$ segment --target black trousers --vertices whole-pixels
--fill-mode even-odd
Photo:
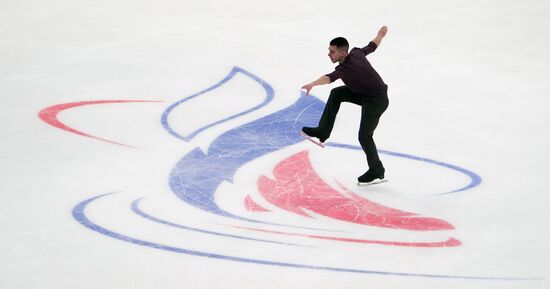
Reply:
[[[373,138],[373,134],[379,122],[381,116],[387,108],[389,104],[387,94],[373,96],[369,96],[353,92],[347,86],[341,86],[336,88],[332,89],[320,120],[318,128],[321,136],[329,137],[332,131],[338,111],[342,102],[348,102],[353,103],[362,107],[360,126],[358,136],[359,142],[366,156],[368,165],[370,169],[375,169],[383,166],[378,155],[377,149]]]

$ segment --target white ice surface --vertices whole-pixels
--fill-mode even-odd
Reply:
[[[547,179],[550,175],[550,117],[548,113],[550,69],[549,1],[285,1],[31,1],[0,0],[0,210],[0,289],[71,288],[457,288],[550,288],[550,233],[549,192]],[[383,24],[390,29],[380,48],[368,58],[389,86],[390,105],[375,134],[378,148],[446,162],[474,171],[482,177],[481,185],[463,192],[441,196],[432,196],[468,182],[451,172],[382,154],[391,182],[365,189],[354,188],[355,178],[366,169],[360,152],[317,147],[305,141],[242,167],[232,183],[223,183],[217,198],[236,213],[253,214],[238,207],[248,192],[261,205],[270,206],[255,192],[258,175],[270,176],[274,161],[307,148],[319,174],[335,188],[340,184],[369,199],[388,206],[446,220],[456,228],[451,234],[464,244],[453,248],[409,248],[322,241],[242,231],[225,226],[232,221],[187,206],[168,187],[168,175],[177,161],[196,146],[206,150],[215,137],[228,130],[291,105],[300,96],[299,87],[334,68],[326,54],[329,40],[336,36],[346,36],[353,47],[367,44]],[[188,143],[172,137],[160,125],[161,116],[168,105],[219,82],[236,65],[265,79],[276,90],[274,100],[267,106],[207,130]],[[157,243],[222,254],[300,264],[423,274],[538,279],[525,281],[474,280],[349,273],[242,263],[170,252],[113,239],[83,227],[70,214],[74,206],[86,199],[108,192],[119,192],[89,205],[88,217],[112,230]],[[196,127],[261,101],[257,96],[258,87],[239,78],[203,99],[219,98],[211,114],[182,108],[172,119],[182,133],[187,113]],[[110,104],[77,108],[61,113],[58,118],[75,129],[140,148],[134,149],[83,137],[50,126],[38,119],[39,110],[56,104],[81,101],[118,99],[163,101],[152,103]],[[130,202],[142,197],[141,209],[174,223],[210,230],[299,244],[307,247],[292,247],[211,236],[152,223],[131,212]],[[354,237],[376,236],[400,239],[402,235],[374,228],[357,233],[354,226],[323,219],[303,220],[282,211],[271,220],[344,230]],[[355,145],[360,109],[346,103],[341,109],[331,141]],[[312,93],[324,101],[335,84],[314,88]]]

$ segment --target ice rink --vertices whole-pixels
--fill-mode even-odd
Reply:
[[[254,289],[308,288],[435,288],[550,288],[550,193],[546,178],[550,177],[550,117],[548,113],[550,69],[550,2],[542,0],[514,1],[166,1],[67,1],[0,0],[0,136],[0,289],[121,288],[221,288]],[[361,108],[343,103],[333,133],[324,149],[298,136],[300,127],[316,125],[331,89],[343,84],[339,82],[314,88],[308,97],[299,87],[335,69],[327,55],[329,40],[340,35],[347,38],[353,48],[366,46],[383,24],[390,28],[379,48],[367,57],[388,85],[390,103],[374,136],[390,182],[359,188],[355,180],[368,169],[357,139]]]

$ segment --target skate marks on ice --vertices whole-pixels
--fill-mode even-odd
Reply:
[[[334,188],[325,183],[309,160],[307,151],[292,152],[291,148],[302,142],[304,138],[294,133],[303,126],[311,125],[321,112],[324,104],[316,98],[302,95],[295,103],[288,107],[251,122],[229,129],[211,141],[207,151],[197,148],[187,152],[176,164],[169,176],[169,186],[176,197],[182,201],[181,205],[188,213],[200,211],[205,219],[196,221],[167,215],[159,217],[140,208],[141,198],[131,202],[133,215],[144,221],[174,230],[185,230],[198,239],[215,237],[249,243],[258,248],[262,248],[265,254],[252,254],[229,247],[231,251],[242,255],[229,254],[226,249],[215,248],[202,242],[185,243],[176,237],[169,241],[157,237],[134,227],[124,233],[109,229],[109,220],[91,221],[96,217],[92,208],[119,194],[105,194],[90,198],[78,204],[73,211],[74,218],[87,228],[110,237],[135,244],[173,252],[240,262],[300,268],[371,274],[444,278],[517,280],[513,278],[465,276],[445,274],[424,274],[380,271],[349,267],[344,263],[331,266],[327,259],[303,258],[311,264],[297,262],[291,258],[285,261],[267,246],[307,249],[312,255],[320,249],[318,240],[347,249],[334,243],[357,243],[393,246],[420,247],[447,247],[460,246],[460,241],[450,237],[443,241],[425,242],[426,237],[420,237],[414,242],[398,241],[405,235],[435,231],[447,232],[454,229],[452,225],[445,221],[392,208],[365,199],[342,186]],[[182,99],[168,108],[161,118],[161,124],[171,135],[183,141],[189,142],[202,132],[265,106],[273,96],[273,88],[258,77],[240,68],[234,68],[226,78],[215,85],[198,93]],[[252,83],[261,86],[265,93],[262,101],[241,113],[236,113],[189,130],[189,133],[179,133],[171,123],[171,114],[200,96],[221,88],[238,74],[250,78]],[[274,164],[274,180],[259,172],[256,193],[240,193],[238,202],[229,205],[220,203],[228,194],[219,194],[229,184],[233,184],[238,171],[260,160]],[[418,160],[452,169],[468,175],[471,179],[470,184],[447,193],[463,191],[474,187],[481,182],[481,178],[472,172],[452,165],[403,154],[390,152],[381,152],[395,156]],[[373,227],[385,230],[390,240],[357,238],[350,232],[350,227],[336,225],[342,222],[366,231]],[[352,150],[356,147],[340,144],[330,145]],[[78,133],[58,124],[57,127],[88,137],[85,133]],[[326,223],[320,221],[319,216],[332,221]],[[49,119],[52,124],[56,118],[54,112]],[[45,111],[56,111],[51,107]]]

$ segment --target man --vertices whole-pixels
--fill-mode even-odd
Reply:
[[[358,185],[365,185],[375,182],[384,181],[385,168],[379,158],[376,146],[373,140],[373,133],[379,122],[379,118],[388,107],[387,86],[365,57],[375,51],[387,33],[387,27],[383,26],[378,32],[376,37],[364,48],[353,48],[350,52],[348,41],[342,37],[335,38],[330,43],[328,55],[333,63],[339,63],[333,72],[322,76],[316,80],[303,86],[308,95],[314,86],[329,84],[341,78],[345,85],[332,89],[322,115],[319,122],[318,127],[303,127],[301,131],[309,137],[318,138],[321,144],[329,137],[333,128],[336,116],[342,102],[351,102],[362,107],[359,135],[359,141],[366,156],[369,170],[358,178]]]

